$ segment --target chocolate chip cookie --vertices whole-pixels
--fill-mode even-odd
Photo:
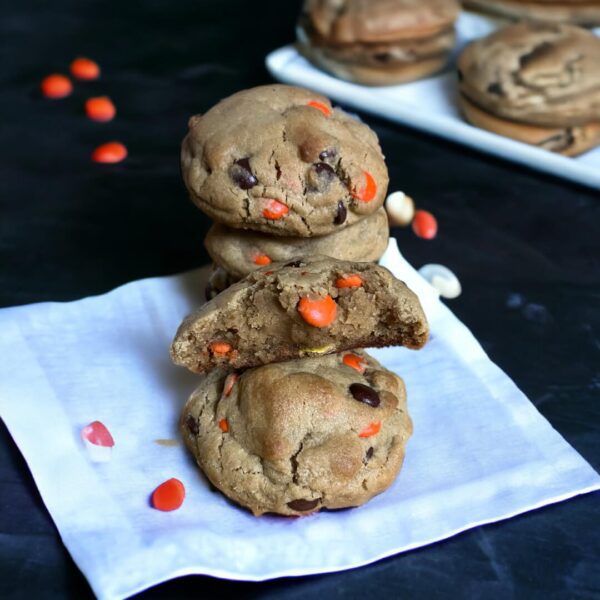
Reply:
[[[454,23],[459,11],[459,3],[455,0],[306,0],[298,26],[298,49],[314,64],[340,78],[368,85],[390,85],[424,77],[438,71],[444,66],[455,43]]]
[[[209,480],[227,496],[256,514],[304,515],[324,508],[333,509],[358,506],[388,488],[397,476],[403,461],[406,443],[412,432],[412,424],[406,408],[406,395],[403,380],[363,352],[302,359],[258,367],[238,373],[215,369],[207,375],[188,401],[181,415],[181,429],[186,445]]]
[[[404,283],[396,279],[388,270],[373,263],[345,262],[322,256],[295,259],[289,263],[274,263],[255,271],[205,304],[182,323],[171,346],[171,355],[174,362],[195,372],[205,372],[216,367],[243,368],[306,356],[338,352],[354,348],[402,345],[417,349],[427,343],[428,325],[418,298]]]
[[[583,26],[595,26],[600,25],[600,2],[596,0],[462,0],[465,7],[517,19],[577,24]]]
[[[202,116],[190,118],[188,135],[183,139],[181,158],[183,179],[195,204],[216,221],[233,228],[251,229],[276,235],[310,237],[328,234],[352,224],[377,211],[384,203],[388,182],[388,173],[377,137],[368,126],[335,107],[324,97],[304,89],[285,85],[269,85],[243,91],[221,101]]]
[[[583,152],[600,143],[600,39],[588,31],[571,25],[518,23],[474,42],[465,49],[459,58],[458,67],[461,108],[467,120],[482,128],[553,151],[572,156]]]
[[[373,214],[350,226],[327,235],[314,238],[308,238],[273,236],[258,232],[234,229],[218,224],[212,226],[205,239],[205,245],[212,259],[234,280],[238,280],[255,270],[272,262],[288,261],[295,257],[318,255],[325,255],[342,260],[368,262],[378,260],[385,251],[389,240],[389,226],[385,209],[381,208]]]

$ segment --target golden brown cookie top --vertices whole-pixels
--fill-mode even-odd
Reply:
[[[458,61],[460,89],[471,101],[492,113],[513,120],[547,126],[574,125],[600,119],[600,39],[590,32],[572,25],[550,24],[518,23],[472,43],[463,52]]]
[[[397,473],[403,458],[404,446],[412,431],[412,424],[407,412],[405,387],[402,380],[361,350],[356,352],[296,360],[253,368],[240,373],[229,373],[219,370],[212,371],[203,381],[186,404],[181,417],[181,430],[187,445],[210,480],[227,495],[256,513],[304,514],[325,508],[337,508],[360,505],[390,485]]]
[[[305,89],[283,85],[269,85],[243,91],[223,100],[204,114],[190,118],[189,132],[182,144],[182,174],[193,201],[214,220],[234,228],[252,229],[278,235],[309,237],[327,234],[356,222],[381,207],[387,191],[388,173],[376,134],[365,124],[332,106],[327,98]]]
[[[452,26],[459,13],[459,3],[454,0],[307,0],[304,9],[305,16],[317,35],[333,44],[345,44],[359,42],[367,43],[389,41],[411,38],[428,37]]]

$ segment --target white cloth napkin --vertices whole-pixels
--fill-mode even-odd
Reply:
[[[167,579],[188,574],[207,574],[230,579],[254,580],[348,569],[439,540],[479,524],[491,522],[600,488],[600,477],[551,427],[508,377],[490,361],[466,327],[439,300],[435,292],[400,255],[393,239],[382,262],[420,295],[431,325],[431,342],[419,353],[395,347],[373,352],[379,360],[405,378],[414,429],[401,475],[388,491],[359,508],[294,519],[266,516],[257,519],[211,490],[183,447],[157,445],[156,439],[178,439],[177,422],[182,405],[199,379],[170,363],[168,348],[179,321],[202,301],[206,268],[174,277],[135,281],[104,295],[69,303],[47,303],[0,310],[0,411],[24,457],[65,544],[99,598],[123,598]],[[78,434],[83,426],[94,420],[102,420],[116,439],[111,462],[100,464],[90,463]],[[158,484],[174,476],[183,481],[188,492],[182,508],[168,514],[149,507],[149,495]]]

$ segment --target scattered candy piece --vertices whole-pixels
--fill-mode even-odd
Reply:
[[[126,147],[119,142],[108,142],[96,148],[92,154],[92,159],[94,162],[110,164],[120,162],[126,158],[128,154]]]
[[[311,107],[315,108],[319,110],[328,118],[331,114],[331,109],[325,104],[319,101],[314,100],[308,102],[307,105]]]
[[[71,82],[68,77],[60,74],[53,74],[44,78],[40,84],[41,92],[46,98],[55,99],[63,98],[68,96],[72,93],[73,87]]]
[[[92,97],[85,101],[85,112],[90,119],[101,122],[107,122],[113,119],[116,113],[116,109],[110,98],[106,96],[99,97]]]
[[[94,421],[82,429],[80,433],[89,457],[92,462],[108,462],[111,458],[114,441],[112,436],[104,424],[99,421]]]
[[[352,353],[348,353],[343,356],[342,361],[344,364],[354,369],[361,374],[365,373],[366,367],[366,363],[365,359],[358,355]]]
[[[261,266],[265,266],[271,263],[272,262],[270,258],[266,255],[262,254],[256,255],[253,261],[254,263]]]
[[[225,355],[232,351],[232,345],[227,342],[221,341],[214,341],[209,344],[209,349],[213,354],[220,355]]]
[[[94,80],[99,78],[100,74],[100,69],[97,63],[90,59],[83,57],[79,57],[71,62],[70,68],[72,75],[78,79],[83,80]]]
[[[224,418],[220,420],[218,424],[220,429],[225,433],[226,433],[229,431],[229,427],[227,419]]]
[[[375,198],[377,191],[377,186],[375,181],[371,174],[367,171],[363,171],[364,179],[364,184],[360,188],[356,187],[352,188],[351,193],[352,197],[360,200],[365,202],[369,202]]]
[[[159,485],[153,492],[151,498],[152,505],[155,509],[163,511],[172,511],[178,509],[183,503],[185,496],[185,488],[182,482],[176,478],[172,478]]]
[[[378,421],[371,423],[357,435],[362,438],[366,438],[375,435],[380,431],[381,427],[381,423]]]
[[[342,288],[363,287],[363,280],[359,275],[355,274],[351,274],[344,277],[341,277],[336,280],[335,285],[338,288]]]
[[[424,210],[416,210],[412,223],[412,227],[415,234],[419,237],[429,240],[435,238],[438,228],[437,221],[433,215],[429,212]]]
[[[329,294],[322,298],[313,299],[308,296],[303,296],[300,300],[298,306],[298,310],[301,316],[308,324],[319,328],[323,328],[329,326],[335,320],[337,312],[337,304]]]
[[[265,207],[262,212],[263,216],[268,219],[275,220],[281,219],[289,212],[289,208],[284,204],[274,199],[269,199]]]
[[[354,383],[350,385],[349,389],[353,397],[358,401],[375,408],[379,406],[380,402],[380,397],[376,390],[366,385],[359,383]]]
[[[454,273],[446,267],[440,264],[427,264],[419,269],[419,273],[439,292],[442,297],[450,299],[456,298],[461,294],[462,290],[460,282]]]
[[[228,397],[231,392],[235,384],[239,380],[239,375],[234,372],[229,374],[228,374],[225,380],[222,395],[224,397]]]
[[[328,352],[334,348],[334,344],[327,344],[322,346],[309,348],[305,348],[301,349],[301,353],[322,354],[324,354]]]
[[[401,191],[397,191],[390,194],[385,201],[385,207],[391,226],[408,226],[414,218],[415,210],[414,202],[411,197]]]

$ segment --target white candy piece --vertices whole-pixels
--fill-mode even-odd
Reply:
[[[446,267],[440,264],[427,264],[420,268],[419,272],[423,278],[427,280],[439,293],[442,297],[450,299],[456,298],[461,294],[462,290],[460,282],[454,273]]]
[[[414,216],[415,210],[414,202],[411,197],[400,191],[395,191],[386,197],[385,207],[391,226],[408,226],[412,221]]]

